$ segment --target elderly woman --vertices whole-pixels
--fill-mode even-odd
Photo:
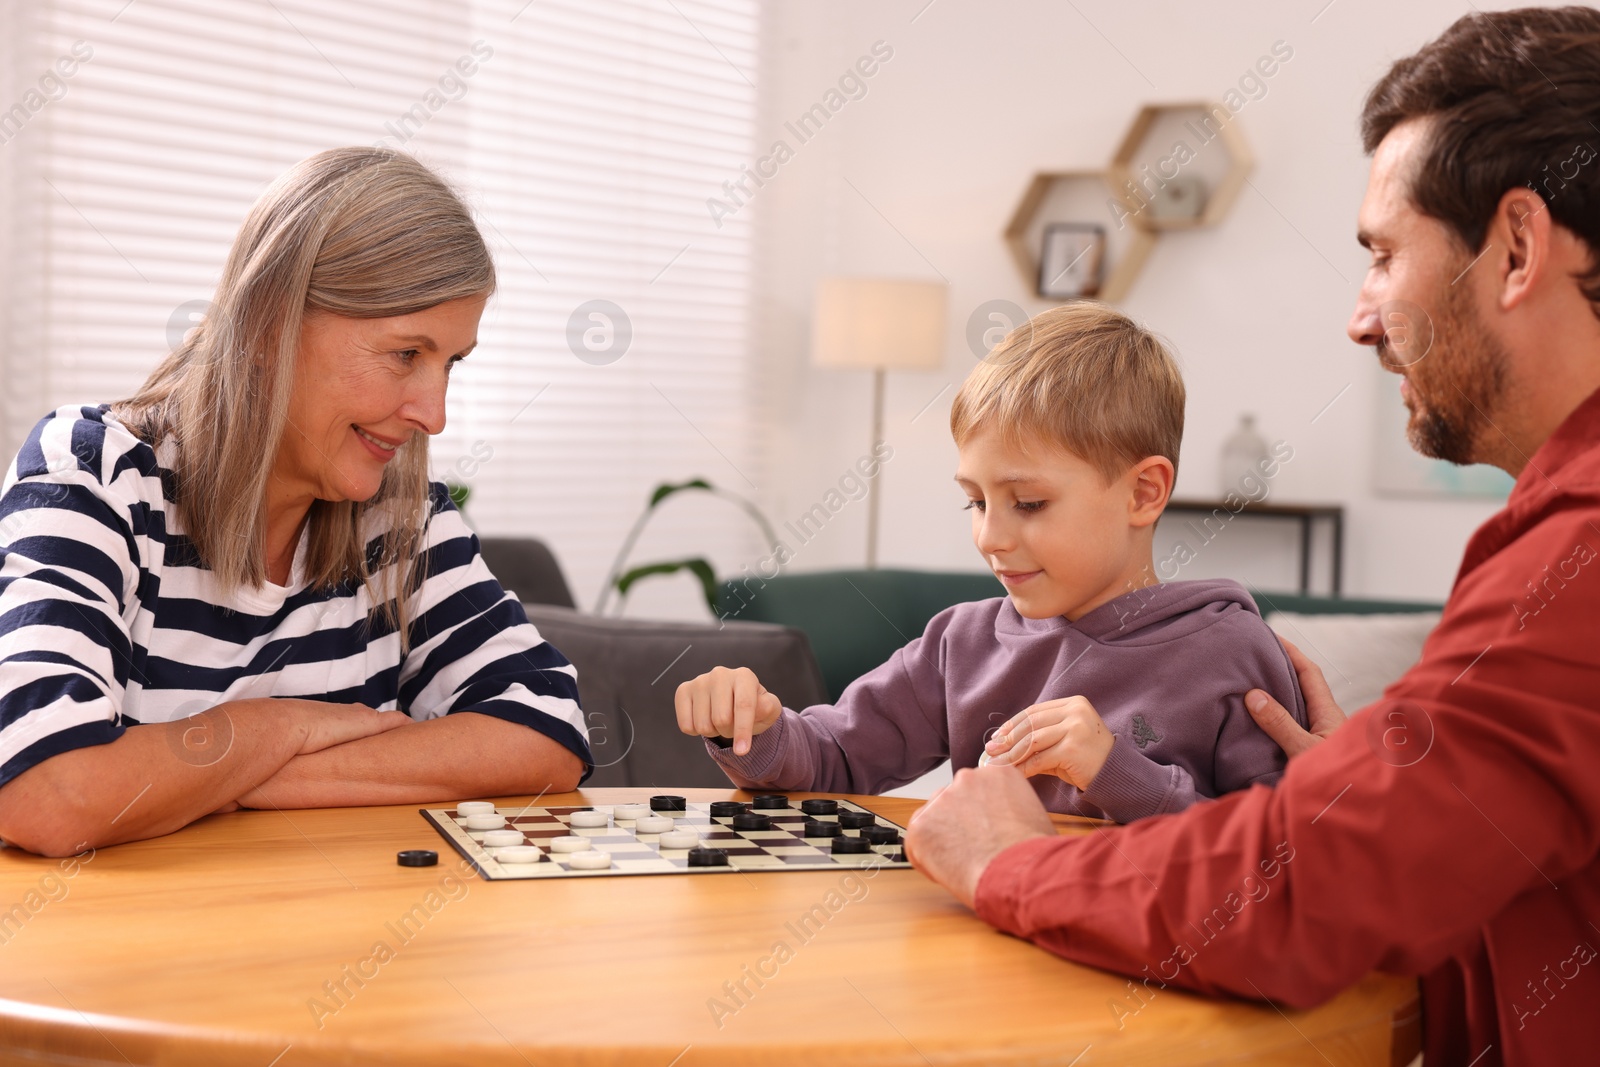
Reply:
[[[483,564],[474,538],[440,484],[428,484],[428,437],[443,430],[449,372],[474,349],[479,320],[496,282],[489,254],[466,208],[438,178],[408,155],[350,147],[317,154],[282,177],[253,208],[233,246],[210,314],[130,400],[96,407],[64,407],[38,423],[6,476],[0,511],[0,839],[48,856],[165,834],[209,813],[254,808],[387,804],[573,789],[591,763],[573,669],[540,635]]]

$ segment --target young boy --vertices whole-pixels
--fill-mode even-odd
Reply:
[[[974,543],[1009,595],[955,606],[932,618],[923,635],[847,688],[836,704],[789,711],[746,669],[717,668],[678,687],[676,713],[683,732],[707,737],[707,750],[742,788],[873,794],[905,784],[950,758],[955,768],[972,767],[983,758],[1020,767],[1050,810],[1128,822],[1279,777],[1287,757],[1250,717],[1242,698],[1262,687],[1306,725],[1306,710],[1293,666],[1244,588],[1230,580],[1158,582],[1153,565],[1152,532],[1171,492],[1182,433],[1185,391],[1177,365],[1159,340],[1124,316],[1103,306],[1082,302],[1048,312],[1015,330],[972,372],[953,402],[950,426],[960,454],[956,480],[968,498]]]

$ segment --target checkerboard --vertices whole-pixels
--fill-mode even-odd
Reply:
[[[542,854],[536,863],[499,863],[494,856],[500,850],[483,846],[484,831],[468,829],[454,808],[421,809],[422,816],[487,880],[507,880],[661,874],[702,874],[831,870],[862,867],[907,868],[902,843],[875,846],[870,853],[834,854],[830,838],[803,838],[805,819],[837,823],[838,815],[807,816],[794,801],[789,808],[760,810],[772,819],[769,830],[734,830],[731,816],[712,817],[709,804],[690,801],[684,810],[654,812],[674,819],[676,829],[695,829],[705,847],[724,849],[728,855],[728,866],[690,867],[687,850],[661,848],[658,834],[635,834],[632,820],[613,820],[603,828],[573,828],[568,821],[573,812],[588,810],[612,812],[612,804],[587,807],[503,807],[496,810],[506,818],[506,828],[520,831],[525,845],[539,846]],[[550,851],[549,840],[565,836],[588,837],[593,849],[610,853],[611,867],[600,870],[577,870],[568,865],[569,854]],[[873,814],[852,802],[838,798],[838,810]],[[876,824],[904,833],[904,828],[881,816],[874,816]],[[861,836],[858,829],[843,829],[839,836]]]

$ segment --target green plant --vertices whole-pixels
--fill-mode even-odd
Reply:
[[[688,570],[698,577],[708,604],[715,610],[716,594],[716,578],[713,570],[707,561],[699,557],[683,560],[662,562],[635,567],[617,578],[615,585],[620,596],[625,597],[632,585],[649,576],[675,573],[681,570]]]
[[[752,502],[737,494],[718,488],[703,478],[697,477],[681,483],[662,483],[653,490],[644,509],[633,525],[618,552],[595,608],[595,614],[603,614],[614,591],[623,598],[637,582],[648,577],[687,571],[698,577],[708,608],[716,614],[717,584],[713,568],[703,557],[643,564],[623,571],[628,558],[649,520],[661,503],[678,493],[690,490],[703,491],[730,501],[746,512],[761,529],[771,547],[776,548],[778,543],[775,531],[765,516]]]

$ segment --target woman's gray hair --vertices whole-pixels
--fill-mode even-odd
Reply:
[[[281,441],[290,424],[289,404],[303,317],[312,310],[359,319],[408,315],[453,299],[490,296],[496,285],[492,258],[466,206],[440,178],[408,154],[384,148],[345,147],[312,155],[278,179],[252,207],[231,249],[210,310],[133,396],[112,406],[116,415],[152,445],[168,439],[176,446],[174,494],[187,536],[223,591],[266,582],[267,488]],[[409,598],[423,579],[418,555],[428,506],[428,438],[420,433],[409,438],[386,468],[379,489],[369,501],[314,501],[308,518],[306,572],[313,586],[325,588],[358,578],[408,648]],[[382,548],[369,567],[362,520],[377,512]],[[374,588],[373,575],[390,564],[383,590]]]

